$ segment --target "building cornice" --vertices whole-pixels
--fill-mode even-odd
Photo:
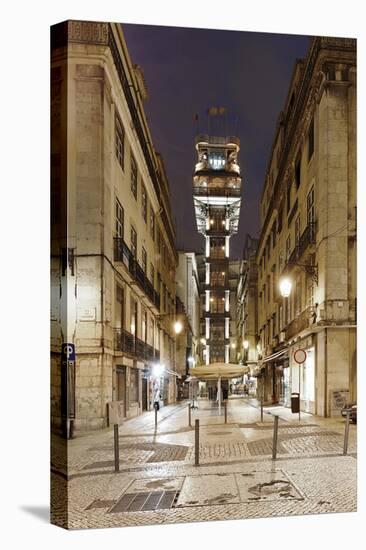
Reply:
[[[152,140],[147,126],[143,108],[138,98],[134,98],[131,89],[135,89],[136,76],[133,67],[128,66],[129,57],[126,62],[120,52],[120,48],[127,59],[128,55],[123,43],[121,27],[112,23],[83,21],[67,20],[52,27],[51,34],[51,50],[66,48],[69,43],[91,44],[108,47],[110,51],[122,88],[136,133],[154,189],[162,209],[162,219],[175,257],[177,261],[174,230],[171,214],[162,200],[162,184],[159,180],[159,164],[152,144]],[[130,75],[131,83],[127,74],[128,71]],[[112,31],[115,26],[116,32]],[[127,66],[126,72],[125,62]]]
[[[315,37],[312,41],[305,63],[304,69],[292,113],[287,121],[288,114],[286,112],[285,117],[287,130],[280,158],[277,176],[273,188],[270,201],[264,221],[262,225],[258,248],[258,257],[260,257],[261,249],[267,233],[267,229],[272,216],[273,211],[277,206],[282,195],[280,191],[289,181],[292,170],[291,166],[292,160],[297,152],[299,140],[305,136],[305,132],[313,114],[315,104],[324,85],[324,75],[322,68],[326,62],[338,61],[348,64],[353,63],[356,50],[356,40],[349,38]],[[265,177],[266,182],[268,175],[268,171]]]

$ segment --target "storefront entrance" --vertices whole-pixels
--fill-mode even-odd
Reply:
[[[126,367],[122,366],[116,366],[116,400],[123,402],[122,412],[123,410],[123,416],[126,417]]]

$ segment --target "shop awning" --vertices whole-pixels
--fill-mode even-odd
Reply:
[[[165,368],[165,372],[171,375],[175,376],[179,378],[181,378],[181,374],[180,374],[173,370],[168,368]]]
[[[226,363],[213,363],[206,365],[197,367],[193,367],[188,370],[190,375],[200,379],[216,379],[220,378],[229,379],[241,376],[248,372],[249,368],[246,366],[236,364]]]
[[[263,359],[262,359],[261,363],[263,364],[264,363],[269,362],[280,357],[284,355],[288,352],[288,348],[285,348],[285,349],[270,355]]]

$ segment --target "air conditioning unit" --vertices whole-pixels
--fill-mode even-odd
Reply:
[[[283,343],[285,341],[286,335],[285,331],[281,331],[283,332],[280,332],[279,337],[279,343]]]

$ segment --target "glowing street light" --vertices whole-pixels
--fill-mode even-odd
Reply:
[[[285,298],[287,298],[290,296],[292,287],[292,283],[290,279],[286,277],[285,277],[280,280],[280,285],[279,283],[281,295]]]
[[[205,338],[201,338],[200,340],[201,344],[206,345],[206,339]]]
[[[248,340],[244,340],[243,343],[243,347],[246,351],[249,347],[249,343]]]
[[[160,363],[156,363],[158,364],[154,364],[152,368],[152,375],[156,378],[160,378],[164,371],[164,366]]]
[[[180,321],[176,321],[174,324],[174,330],[175,334],[179,334],[181,333],[183,329],[183,325]]]

